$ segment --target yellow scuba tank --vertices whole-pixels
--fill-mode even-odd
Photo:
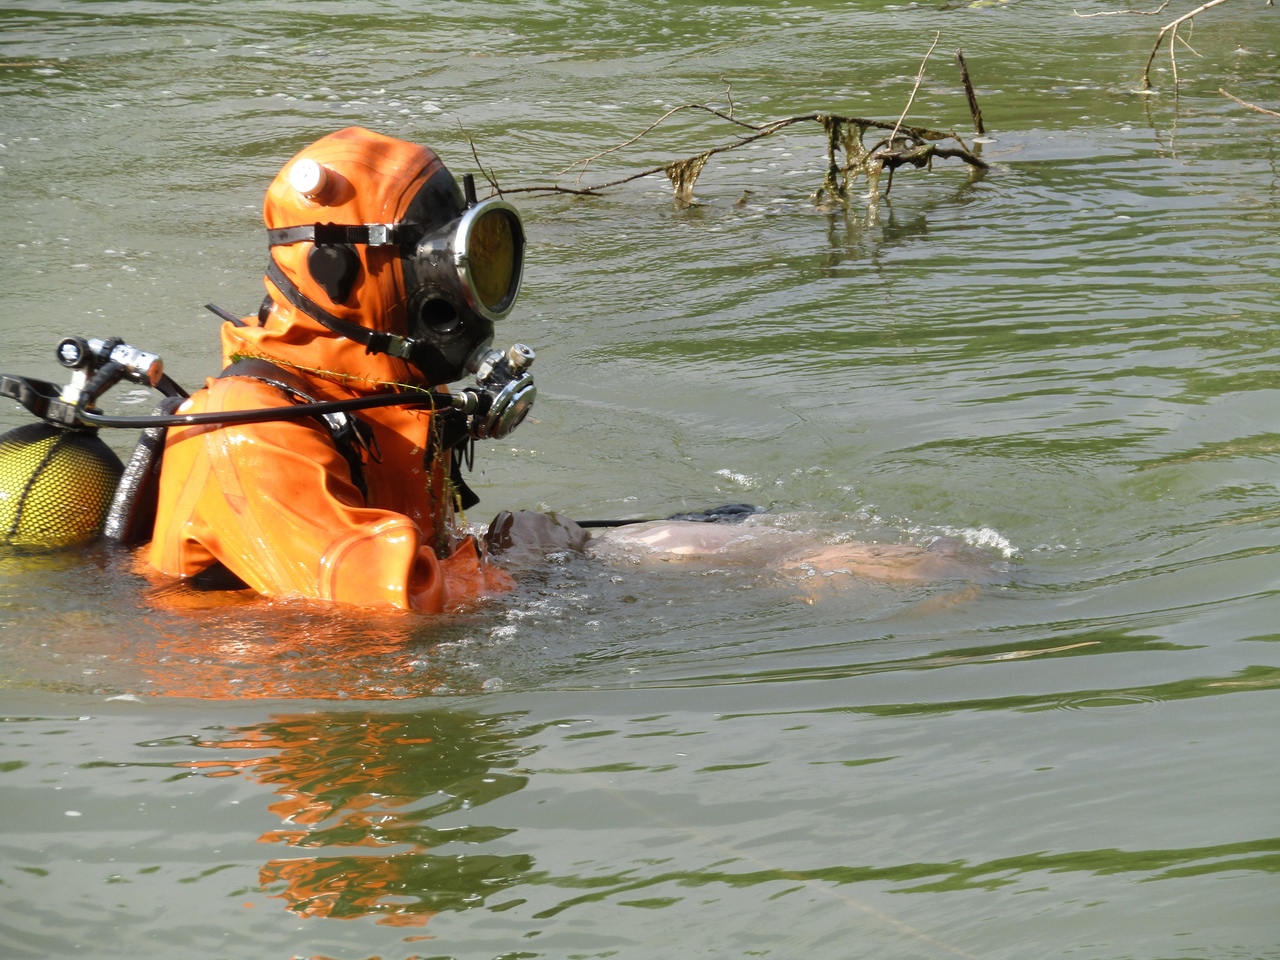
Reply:
[[[24,547],[58,548],[86,542],[100,535],[124,468],[118,455],[92,430],[65,429],[46,422],[34,422],[0,435],[0,544]]]

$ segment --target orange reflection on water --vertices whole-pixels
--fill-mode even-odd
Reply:
[[[417,897],[401,903],[390,898],[401,897],[413,887],[414,864],[406,857],[282,859],[269,861],[260,871],[260,884],[270,886],[283,882],[284,888],[277,896],[285,900],[289,909],[300,916],[345,919],[376,915],[378,924],[408,927],[424,927],[436,911],[425,908]],[[359,883],[353,883],[353,874],[359,878]]]
[[[469,851],[514,832],[510,829],[484,825],[433,826],[433,818],[475,808],[522,788],[527,778],[508,772],[528,750],[515,742],[522,734],[505,718],[439,710],[392,714],[364,711],[285,715],[199,744],[220,751],[254,750],[255,756],[191,761],[182,765],[208,776],[240,775],[273,787],[277,798],[269,807],[285,826],[264,832],[258,840],[299,850],[323,848],[323,855],[272,858],[259,869],[261,887],[301,917],[341,919],[372,917],[379,925],[421,927],[440,910],[462,910],[482,906],[489,895],[519,881],[533,866],[530,856],[481,853],[443,854],[432,851],[452,843],[465,843]],[[383,851],[353,855],[342,852],[357,849]]]

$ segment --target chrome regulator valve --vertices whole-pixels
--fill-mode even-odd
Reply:
[[[465,388],[456,395],[455,405],[469,415],[472,439],[497,439],[507,436],[524,420],[536,397],[536,387],[528,370],[537,355],[528,345],[516,343],[505,354],[486,345],[474,353],[466,365],[477,377],[477,386]]]

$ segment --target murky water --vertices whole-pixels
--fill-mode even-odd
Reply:
[[[1163,55],[1153,97],[1134,92],[1161,17],[1076,18],[1067,5],[1029,0],[983,7],[843,4],[256,2],[29,2],[0,10],[0,303],[5,371],[59,379],[51,348],[63,335],[117,335],[157,352],[187,386],[215,371],[216,325],[203,303],[249,312],[261,298],[261,193],[279,165],[303,143],[352,122],[433,145],[457,172],[475,170],[470,146],[505,187],[550,183],[570,163],[627,140],[675,104],[703,101],[755,121],[821,110],[896,120],[935,32],[941,35],[909,120],[967,134],[972,125],[951,54],[964,47],[990,134],[980,179],[953,160],[897,173],[889,199],[831,210],[810,200],[824,173],[824,133],[813,124],[711,160],[684,210],[659,176],[590,199],[521,196],[532,245],[523,302],[498,335],[538,349],[535,420],[477,454],[478,522],[502,508],[554,509],[574,518],[653,516],[741,500],[769,507],[774,523],[813,538],[964,550],[964,575],[909,585],[774,575],[751,566],[644,565],[564,558],[525,574],[518,591],[468,615],[432,620],[282,603],[199,600],[146,580],[116,551],[0,557],[0,952],[6,957],[642,958],[739,957],[1280,957],[1278,506],[1280,123],[1219,96],[1280,108],[1280,13],[1238,0],[1203,15],[1178,63],[1184,86],[1175,101]],[[632,147],[592,163],[590,177],[615,178],[728,141],[733,130],[687,113]],[[123,411],[147,399],[116,390]],[[0,430],[26,422],[6,406]]]

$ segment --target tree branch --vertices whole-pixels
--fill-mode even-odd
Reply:
[[[877,120],[821,113],[812,113],[781,118],[757,125],[736,122],[755,131],[752,135],[710,148],[693,156],[644,169],[606,182],[571,188],[556,184],[504,188],[503,193],[542,193],[596,196],[603,191],[661,173],[670,179],[678,200],[691,203],[693,185],[706,162],[713,156],[741,148],[797,124],[815,122],[824,126],[829,134],[829,171],[824,187],[844,199],[849,181],[859,173],[870,173],[872,168],[887,167],[890,171],[904,164],[922,168],[934,157],[960,159],[976,170],[987,170],[989,165],[967,149],[955,134]],[[861,133],[869,128],[890,131],[891,136],[880,141],[869,150],[861,146]],[[656,122],[621,146],[633,143],[655,128]],[[840,149],[845,152],[845,162],[842,166],[835,158]],[[698,105],[687,105],[720,116],[720,112]],[[594,160],[619,148],[615,147],[587,159]],[[941,141],[954,140],[959,146],[942,146]],[[580,161],[565,169],[571,170],[584,161]]]
[[[975,128],[977,136],[985,136],[985,130],[981,113],[962,50],[957,49],[955,56],[958,64]]]
[[[1080,14],[1077,10],[1073,9],[1073,15],[1079,18],[1085,19],[1097,17],[1129,15],[1144,16],[1155,16],[1162,12],[1169,4],[1173,0],[1165,0],[1156,10],[1150,11],[1136,11],[1132,10],[1116,11],[1104,11],[1087,14]]]
[[[1169,50],[1175,87],[1178,83],[1176,61],[1174,50],[1174,43],[1177,38],[1177,31],[1182,24],[1191,20],[1198,15],[1226,1],[1227,0],[1209,0],[1200,6],[1165,25],[1160,31],[1150,54],[1142,75],[1142,90],[1151,90],[1150,73],[1153,61],[1166,35],[1169,35]]]
[[[921,63],[913,88],[903,111],[894,127],[889,139],[893,140],[900,126],[910,109],[923,79],[927,63],[940,38],[940,31],[935,36]]]
[[[1218,93],[1250,109],[1268,116],[1280,118],[1280,112],[1276,112],[1245,101],[1229,93],[1224,89],[1220,88]]]
[[[698,103],[687,103],[669,109],[642,130],[622,142],[566,166],[555,178],[578,172],[572,188],[555,183],[507,188],[504,193],[537,193],[597,196],[603,191],[662,173],[669,180],[678,203],[693,203],[693,188],[706,163],[714,156],[745,147],[798,124],[817,123],[826,131],[828,162],[825,178],[813,198],[827,192],[842,202],[848,199],[850,185],[860,174],[866,177],[869,196],[875,196],[881,171],[889,169],[891,186],[893,171],[904,164],[918,168],[930,166],[934,157],[960,159],[978,172],[989,169],[988,164],[968,148],[959,135],[904,123],[922,83],[929,59],[939,43],[940,34],[936,34],[921,63],[907,104],[895,122],[817,112],[791,116],[753,124],[736,117],[731,84],[725,80],[727,111]],[[688,111],[699,111],[731,124],[743,131],[729,141],[707,148],[696,154],[595,184],[581,184],[591,164],[644,139],[675,115]],[[962,51],[956,52],[976,129],[981,136],[985,131]],[[868,130],[885,131],[889,134],[868,149],[863,142]],[[497,182],[484,171],[496,191]]]

